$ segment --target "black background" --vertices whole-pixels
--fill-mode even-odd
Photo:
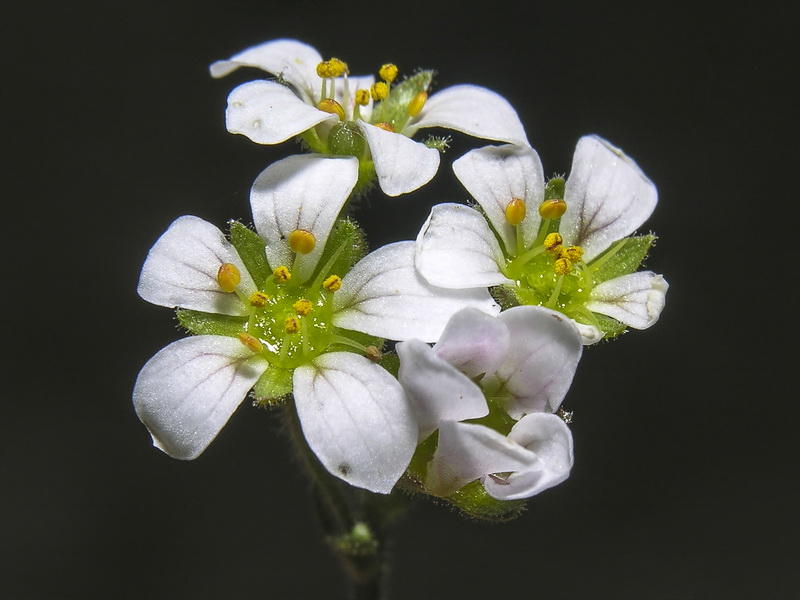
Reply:
[[[568,171],[576,139],[587,133],[601,134],[632,156],[659,187],[660,203],[645,227],[660,235],[647,267],[664,274],[671,285],[662,319],[654,328],[587,349],[565,406],[575,412],[576,463],[569,481],[533,499],[523,517],[501,526],[472,522],[445,508],[422,502],[397,527],[390,580],[393,599],[516,597],[551,599],[797,598],[798,592],[798,405],[789,340],[796,338],[796,98],[791,95],[798,53],[790,38],[791,19],[766,3],[707,4],[582,2],[372,4],[201,0],[194,2],[34,2],[1,8],[3,55],[3,333],[5,349],[0,435],[0,597],[9,599],[344,598],[345,588],[335,559],[322,542],[304,478],[272,414],[243,405],[210,448],[195,462],[174,461],[153,448],[129,401],[137,371],[157,350],[178,337],[170,311],[149,305],[135,294],[139,269],[152,242],[181,214],[196,214],[222,227],[229,218],[250,219],[248,189],[265,165],[296,150],[292,143],[266,148],[224,131],[226,94],[237,84],[260,75],[246,69],[220,81],[209,78],[208,64],[268,39],[293,36],[349,63],[352,73],[366,73],[391,60],[407,73],[418,67],[437,68],[436,90],[458,83],[482,84],[504,95],[515,106],[548,173]],[[435,202],[467,200],[448,168],[453,159],[484,142],[457,135],[434,183],[395,200],[374,192],[370,209],[357,214],[374,245],[413,237]]]

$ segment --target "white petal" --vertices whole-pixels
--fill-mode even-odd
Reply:
[[[570,386],[583,350],[582,338],[571,320],[558,312],[538,306],[519,306],[502,312],[499,317],[511,332],[510,351],[507,359],[497,371],[498,380],[505,383],[505,390],[510,396],[506,405],[507,412],[516,420],[531,412],[554,412],[558,409]]]
[[[535,469],[540,463],[535,453],[530,451],[499,433],[485,426],[449,421],[445,421],[440,426],[438,446],[428,466],[428,472],[425,486],[430,493],[439,496],[448,496],[470,482],[489,474],[511,471],[527,471]]]
[[[453,169],[458,179],[484,210],[489,220],[502,239],[508,254],[516,253],[516,229],[506,220],[506,207],[515,198],[525,201],[527,210],[526,217],[519,226],[526,250],[532,245],[538,232],[541,220],[538,209],[544,197],[544,176],[541,161],[535,150],[524,146],[507,145],[503,146],[488,146],[468,152],[453,163]]]
[[[505,479],[486,477],[483,482],[488,493],[497,499],[508,500],[528,498],[554,486],[567,479],[573,464],[573,442],[571,432],[561,418],[551,414],[537,413],[525,416],[513,427],[508,437],[536,455],[539,462],[534,470],[524,470],[515,472]]]
[[[362,356],[346,352],[334,352],[322,355],[309,364],[296,368],[293,377],[294,395],[299,418],[308,444],[329,472],[354,486],[385,494],[390,492],[409,464],[417,442],[417,429],[409,404],[399,383],[386,370]]]
[[[530,146],[523,127],[516,112],[506,99],[487,88],[471,85],[457,85],[440,90],[429,98],[415,121],[411,122],[402,132],[411,137],[418,129],[437,126],[456,130],[480,138]]]
[[[299,277],[301,282],[307,280],[312,274],[324,249],[332,227],[358,178],[358,160],[354,157],[324,157],[320,155],[296,155],[273,163],[258,176],[251,189],[251,206],[256,230],[267,242],[266,251],[268,262],[273,269],[284,264],[292,270],[293,276]],[[300,256],[295,271],[295,255],[288,246],[287,237],[296,229],[309,231],[314,235],[316,243],[312,252]]]
[[[419,430],[419,441],[421,442],[437,429],[442,421],[458,421],[486,416],[489,411],[486,400],[480,388],[463,373],[436,355],[430,346],[417,340],[410,340],[396,344],[396,351],[400,359],[398,378],[406,393],[415,415]]]
[[[596,286],[590,294],[590,300],[586,305],[589,310],[609,316],[635,329],[645,329],[656,323],[665,305],[665,297],[669,286],[663,276],[647,271],[642,271],[619,277],[606,281]]]
[[[307,104],[286,86],[272,82],[261,80],[256,80],[239,85],[229,94],[226,112],[226,126],[229,132],[244,135],[253,141],[262,144],[277,144],[299,134],[324,121],[336,121],[337,117]]]
[[[600,341],[604,337],[602,331],[594,325],[583,324],[576,321],[573,321],[581,336],[584,345],[591,345]]]
[[[417,239],[416,267],[423,278],[434,285],[454,289],[476,288],[514,283],[500,271],[500,265],[505,265],[505,258],[499,243],[483,215],[471,208],[463,205],[447,203],[434,206],[428,219],[421,229]]]
[[[499,308],[486,289],[468,290],[452,290],[431,286],[418,274],[414,266],[415,243],[411,242],[396,242],[382,247],[365,257],[343,278],[341,289],[334,294],[334,314],[333,321],[336,326],[399,341],[415,338],[425,342],[434,342],[439,338],[451,316],[463,308],[472,307],[490,314],[497,314]]]
[[[493,374],[506,359],[511,339],[509,329],[502,320],[475,309],[468,308],[460,311],[451,317],[441,337],[433,349],[437,356],[452,365],[471,379]]]
[[[219,432],[267,367],[267,362],[247,349],[236,338],[204,335],[184,338],[165,347],[146,363],[139,374],[133,392],[133,403],[138,416],[151,433],[154,445],[172,457],[180,459],[193,459],[202,453]]]
[[[236,315],[246,314],[246,309],[235,293],[222,292],[216,276],[223,263],[230,263],[237,267],[241,275],[240,290],[249,295],[256,290],[256,286],[238,254],[218,228],[204,220],[193,216],[183,216],[174,221],[165,233],[159,238],[150,251],[143,266],[138,286],[138,293],[143,299],[160,306],[179,307],[217,314]]]
[[[630,235],[652,214],[657,202],[657,192],[654,185],[634,162],[617,148],[598,136],[586,136],[579,140],[573,159],[572,169],[566,184],[565,197],[568,209],[560,221],[560,230],[566,245],[580,245],[584,250],[584,260],[589,261],[607,248],[615,241]]]
[[[278,39],[249,48],[235,55],[228,60],[217,61],[210,66],[211,75],[216,78],[222,77],[243,66],[260,68],[281,78],[296,88],[306,102],[312,104],[319,96],[321,88],[321,79],[316,73],[316,67],[323,59],[313,47],[298,41],[289,39]]]
[[[412,140],[404,135],[387,131],[359,120],[370,149],[379,184],[383,192],[390,196],[397,196],[417,189],[431,180],[438,170],[440,160],[439,151]]]

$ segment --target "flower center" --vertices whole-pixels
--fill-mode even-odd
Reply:
[[[356,341],[349,338],[346,331],[341,331],[333,325],[333,296],[340,288],[343,280],[337,275],[328,272],[343,247],[341,247],[313,279],[301,282],[292,277],[292,270],[286,265],[279,265],[259,288],[248,296],[240,290],[241,274],[235,265],[226,262],[218,269],[217,280],[222,291],[236,294],[246,307],[247,319],[244,330],[237,335],[243,345],[254,353],[261,355],[273,365],[286,369],[293,369],[312,360],[329,349],[333,343],[368,355],[369,350]],[[288,244],[295,254],[306,254],[314,249],[316,242],[312,233],[298,228],[288,236]]]
[[[304,285],[292,286],[290,282],[280,283],[274,278],[258,292],[251,296],[247,332],[263,345],[262,354],[272,363],[285,368],[294,368],[320,355],[331,342],[335,331],[331,323],[332,312],[331,305],[332,293],[322,289],[314,291]]]
[[[378,71],[378,80],[368,88],[356,88],[350,79],[348,65],[335,57],[318,64],[316,71],[322,79],[321,94],[316,106],[320,110],[337,115],[339,121],[333,124],[326,122],[315,127],[313,133],[309,132],[303,137],[313,150],[338,155],[352,155],[362,158],[367,150],[363,134],[355,124],[356,120],[361,119],[388,131],[401,133],[406,124],[421,112],[427,100],[427,90],[434,74],[430,71],[421,71],[396,84],[398,69],[393,63],[384,64]],[[373,104],[370,111],[366,110],[371,100]]]
[[[593,324],[595,319],[585,307],[593,287],[592,277],[583,259],[583,249],[578,246],[565,246],[562,236],[558,232],[559,220],[568,208],[561,198],[548,198],[538,207],[542,221],[537,238],[529,248],[524,247],[519,226],[527,214],[524,201],[514,197],[506,207],[506,220],[516,228],[517,246],[514,256],[508,256],[503,273],[515,282],[511,291],[520,304],[542,306],[560,311],[576,321]]]

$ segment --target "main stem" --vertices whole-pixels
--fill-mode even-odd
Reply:
[[[293,442],[312,480],[315,504],[327,542],[339,558],[348,581],[352,600],[387,600],[386,582],[388,569],[388,557],[387,546],[390,524],[407,509],[411,499],[402,492],[397,491],[385,496],[355,488],[333,476],[323,467],[305,440],[293,402],[286,402],[284,416]]]

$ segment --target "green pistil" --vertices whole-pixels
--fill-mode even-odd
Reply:
[[[591,313],[584,308],[593,287],[589,271],[583,262],[573,264],[571,273],[559,274],[555,271],[556,256],[546,250],[542,244],[534,247],[523,254],[509,261],[503,272],[515,284],[505,286],[522,305],[535,305],[547,307],[561,312],[582,322],[587,322],[586,315]]]

